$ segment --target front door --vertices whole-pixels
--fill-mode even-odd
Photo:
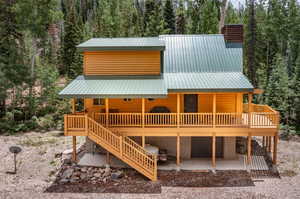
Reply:
[[[184,112],[187,113],[194,113],[198,112],[198,95],[194,94],[185,94],[184,97]]]

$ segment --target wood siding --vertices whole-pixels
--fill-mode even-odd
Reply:
[[[87,75],[156,75],[160,74],[160,51],[100,51],[98,52],[84,52],[84,74]]]

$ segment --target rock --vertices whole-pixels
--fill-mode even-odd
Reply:
[[[81,173],[80,176],[81,179],[84,180],[87,178],[87,174],[85,173]]]
[[[103,178],[102,182],[103,181],[105,184],[107,182],[107,178]]]
[[[111,173],[111,169],[108,167],[106,167],[103,175],[105,177],[109,176]]]
[[[71,159],[63,159],[63,164],[70,165],[71,165],[72,162]]]
[[[81,178],[77,177],[72,177],[70,180],[71,184],[72,183],[77,181]]]
[[[61,178],[64,179],[68,179],[72,176],[74,169],[72,168],[68,168],[70,169],[65,170],[63,173]]]
[[[58,158],[62,156],[62,153],[55,153],[55,158]]]
[[[62,152],[64,153],[61,154],[68,155],[66,154],[71,154],[73,151],[73,149],[68,149]]]
[[[83,173],[87,172],[87,168],[86,167],[82,167],[81,170],[81,172],[85,172]]]
[[[111,178],[114,179],[122,178],[124,175],[124,173],[123,172],[119,170],[120,171],[117,171],[111,174]]]
[[[94,177],[99,178],[102,176],[101,173],[94,173]]]
[[[60,183],[68,183],[69,181],[70,180],[64,178],[60,180]]]

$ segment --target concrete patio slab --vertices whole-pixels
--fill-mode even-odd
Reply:
[[[181,161],[179,168],[174,160],[169,161],[166,163],[157,165],[159,170],[177,170],[177,169],[194,171],[192,170],[213,170],[211,163],[211,159],[207,158],[197,158],[191,159]],[[232,160],[216,159],[216,170],[247,170],[246,159],[248,158],[244,155],[238,155],[237,159]],[[84,166],[105,167],[107,163],[106,162],[106,155],[102,154],[85,153],[79,161],[77,165]],[[263,156],[252,156],[252,161],[249,167],[251,171],[252,170],[268,170],[268,167],[265,161]],[[127,164],[112,156],[111,155],[110,165],[111,167],[120,168],[131,168]]]

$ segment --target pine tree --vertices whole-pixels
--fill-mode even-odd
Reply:
[[[147,24],[145,34],[145,36],[157,36],[165,33],[164,26],[164,22],[162,14],[162,6],[161,1],[159,1],[154,4],[154,8],[150,16],[149,21]]]
[[[276,61],[272,67],[273,68],[270,75],[265,95],[267,104],[271,106],[277,110],[280,111],[282,118],[286,122],[288,121],[289,115],[288,111],[289,107],[288,100],[290,95],[289,86],[289,79],[286,67],[286,62],[280,54],[277,54],[275,61],[276,59]]]
[[[83,28],[76,16],[75,8],[73,4],[70,5],[70,10],[67,17],[66,16],[65,28],[65,32],[63,38],[62,59],[63,66],[64,70],[62,72],[63,74],[67,74],[70,78],[73,78],[82,73],[82,58],[81,54],[77,51],[76,47],[81,41],[82,43],[82,32]]]
[[[168,34],[174,34],[175,32],[175,16],[173,7],[172,2],[171,0],[166,0],[164,7],[163,18],[164,16],[164,28]]]
[[[300,52],[299,54],[296,63],[295,71],[294,76],[294,77],[291,84],[292,84],[291,89],[293,90],[291,98],[292,104],[292,106],[294,110],[295,118],[294,117],[295,122],[294,123],[298,131],[300,131]]]
[[[183,0],[180,0],[179,5],[176,11],[176,33],[179,34],[184,34],[186,31],[186,21],[185,10],[183,2]]]
[[[146,31],[148,29],[148,25],[150,22],[150,18],[153,14],[155,12],[154,10],[156,5],[155,0],[146,0],[145,3],[144,21],[144,28],[142,28]]]

